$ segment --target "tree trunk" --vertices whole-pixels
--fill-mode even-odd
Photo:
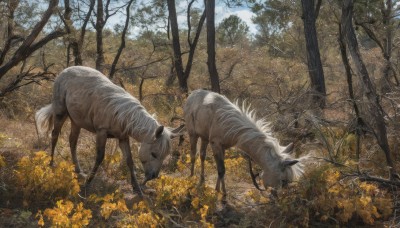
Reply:
[[[395,168],[393,162],[391,158],[390,149],[388,142],[385,122],[384,121],[384,114],[381,106],[378,99],[375,88],[369,76],[368,72],[359,52],[358,43],[352,22],[353,22],[353,0],[344,0],[342,7],[342,16],[341,21],[342,33],[347,43],[347,46],[357,70],[360,80],[363,85],[363,91],[364,95],[368,100],[367,108],[370,115],[370,119],[369,124],[373,131],[377,140],[379,145],[383,151],[386,157],[387,164],[390,168],[390,177],[391,179],[395,177]]]
[[[82,65],[82,60],[78,43],[76,36],[76,30],[71,19],[72,10],[70,6],[70,1],[68,0],[64,0],[65,10],[64,17],[65,25],[68,35],[66,38],[69,44],[67,50],[67,66],[69,66],[70,56],[70,51],[72,48],[72,52],[74,57],[74,61],[75,65]]]
[[[184,73],[182,61],[182,55],[180,46],[179,31],[177,19],[176,9],[175,4],[175,0],[167,0],[168,6],[170,25],[171,26],[172,40],[174,56],[173,60],[176,74],[177,74],[179,82],[179,86],[182,92],[186,93],[188,90],[187,82],[187,78],[185,78]]]
[[[315,24],[316,18],[316,14],[314,6],[314,0],[302,0],[302,8],[304,28],[304,32],[305,36],[307,53],[308,67],[309,75],[311,83],[311,87],[313,91],[313,100],[317,103],[319,107],[324,108],[326,101],[326,91],[324,77],[323,69],[321,61],[318,43],[316,28]]]
[[[103,4],[102,0],[98,0],[97,3],[97,9],[96,28],[96,40],[97,48],[96,65],[96,69],[103,73],[104,68],[103,70],[105,59],[104,60],[103,42],[103,38],[102,33],[104,25],[104,15]]]
[[[205,0],[206,4],[205,3],[206,12],[207,34],[207,49],[208,57],[207,62],[210,79],[211,85],[211,90],[215,92],[220,93],[220,88],[219,77],[216,66],[216,62],[215,41],[215,0]]]
[[[184,79],[187,81],[189,77],[191,70],[194,57],[195,51],[200,35],[206,16],[205,10],[204,10],[198,24],[196,33],[194,38],[192,42],[190,41],[190,37],[191,27],[189,22],[188,27],[188,43],[190,48],[189,50],[189,54],[187,62],[186,67],[184,74]],[[190,9],[191,4],[189,5],[188,14],[188,21],[190,21],[189,17]]]

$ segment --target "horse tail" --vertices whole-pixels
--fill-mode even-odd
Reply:
[[[53,124],[53,105],[51,104],[49,104],[37,111],[35,115],[35,119],[36,129],[39,137],[41,137],[45,136],[52,130]]]

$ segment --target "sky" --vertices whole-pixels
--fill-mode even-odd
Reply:
[[[256,25],[252,23],[251,18],[255,15],[248,8],[244,7],[229,8],[222,4],[217,4],[215,10],[215,22],[216,26],[225,18],[229,17],[231,15],[235,15],[241,18],[249,27],[249,31],[252,36],[256,33]],[[108,26],[112,27],[118,23],[123,24],[125,19],[124,16],[115,16],[110,18],[108,22],[107,21]],[[187,26],[186,15],[182,14],[178,14],[178,21],[180,28],[186,28]],[[187,9],[187,1],[179,1],[179,6],[178,4],[177,8],[178,13],[183,11],[179,9]],[[136,27],[131,28],[131,34],[134,36],[139,33],[140,28]],[[199,8],[203,8],[201,5]]]

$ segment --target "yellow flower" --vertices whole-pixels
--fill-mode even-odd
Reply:
[[[196,197],[192,200],[191,204],[193,207],[193,208],[197,209],[199,206],[199,199],[200,198]]]

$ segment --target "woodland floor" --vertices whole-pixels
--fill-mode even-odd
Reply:
[[[31,153],[43,150],[50,152],[49,140],[39,143],[37,136],[33,118],[28,118],[25,120],[11,120],[0,116],[0,135],[4,137],[0,149],[0,154],[8,158],[14,156],[15,162],[22,157]],[[226,227],[236,224],[252,210],[256,209],[257,205],[246,202],[245,196],[248,191],[255,188],[251,182],[250,175],[248,174],[248,179],[242,178],[239,180],[226,175],[226,184],[228,195],[226,204],[219,203],[217,207],[217,211],[214,215],[217,221],[214,225],[218,227]],[[101,195],[113,192],[117,189],[123,193],[128,206],[132,206],[133,201],[136,201],[130,183],[125,179],[114,179],[112,175],[116,173],[107,173],[107,164],[103,163],[98,172],[87,194],[94,193]],[[14,202],[0,209],[0,227],[24,227],[37,226],[37,221],[33,219],[32,213]],[[85,173],[88,173],[94,163],[94,155],[95,140],[93,134],[82,129],[78,144],[78,155],[81,166]],[[70,160],[68,139],[69,129],[68,120],[63,128],[57,145],[57,149],[55,155],[55,161]],[[216,178],[216,170],[213,164],[214,171],[206,172],[206,184],[214,189]],[[182,172],[175,172],[173,173],[162,170],[161,173],[172,177],[180,177],[189,176],[189,168]],[[108,140],[107,145],[106,153],[120,153],[116,149],[116,140]],[[143,176],[141,170],[141,166],[137,159],[136,163],[139,181]],[[115,172],[127,172],[126,167],[121,165],[121,170]],[[81,150],[85,151],[85,156],[79,153]],[[152,190],[146,190],[147,194],[152,194]],[[185,156],[187,152],[180,152]],[[134,148],[136,143],[131,143]],[[196,170],[197,176],[200,170]],[[91,151],[90,155],[86,151]]]

